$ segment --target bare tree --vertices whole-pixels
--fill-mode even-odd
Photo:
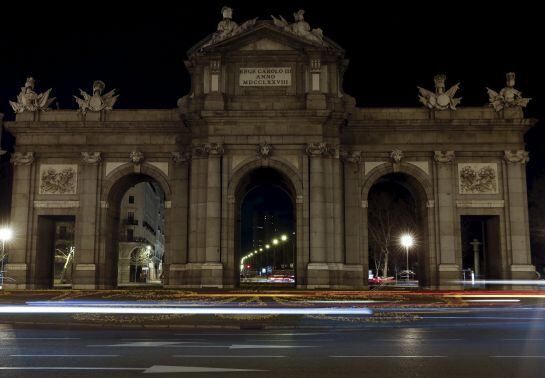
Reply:
[[[369,229],[369,246],[371,250],[377,273],[382,269],[382,277],[388,277],[388,269],[392,253],[398,251],[399,237],[401,233],[416,229],[416,222],[415,218],[416,210],[413,202],[391,191],[377,191],[369,195],[368,225]]]

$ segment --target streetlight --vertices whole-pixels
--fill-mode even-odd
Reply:
[[[400,241],[402,246],[405,247],[406,251],[406,264],[407,268],[406,272],[407,276],[406,280],[408,281],[409,279],[409,249],[414,243],[414,239],[412,235],[408,234],[405,234],[401,236]]]
[[[286,236],[285,234],[281,236],[281,240],[284,241],[288,240],[287,239],[287,234]]]
[[[5,255],[5,243],[10,240],[11,240],[13,234],[11,229],[9,228],[0,228],[0,239],[2,243],[1,265],[0,270],[1,277],[0,282],[1,287],[3,288],[4,276],[4,261],[6,256]]]

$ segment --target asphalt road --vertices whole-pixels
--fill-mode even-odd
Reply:
[[[354,329],[296,330],[204,330],[200,331],[110,330],[20,329],[6,325],[0,326],[0,377],[60,377],[109,376],[116,377],[138,375],[143,373],[161,376],[214,377],[461,377],[545,377],[545,308],[518,307],[503,309],[443,309],[426,311],[416,310],[421,314],[422,320],[403,323],[358,324]]]

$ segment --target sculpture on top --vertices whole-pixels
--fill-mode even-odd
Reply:
[[[224,6],[221,11],[223,19],[218,23],[217,30],[212,36],[211,38],[203,47],[209,46],[219,42],[233,36],[243,32],[255,24],[257,17],[247,21],[239,25],[234,21],[232,19],[233,11],[231,7]]]
[[[452,110],[456,110],[456,106],[460,103],[462,97],[456,98],[454,97],[459,88],[459,82],[446,91],[445,90],[446,75],[437,75],[434,77],[435,87],[435,92],[430,91],[418,86],[420,95],[419,96],[420,102],[429,109],[442,110],[450,109]]]
[[[271,16],[275,25],[282,28],[286,31],[316,43],[323,44],[323,32],[320,28],[311,29],[309,24],[304,20],[304,10],[299,10],[293,14],[295,22],[290,24],[281,15],[279,19],[272,15]]]
[[[487,93],[488,91],[490,105],[497,111],[499,111],[507,107],[526,107],[528,103],[531,99],[522,97],[522,92],[521,92],[514,88],[515,84],[515,73],[511,72],[506,74],[506,87],[502,88],[499,93],[487,87]]]
[[[80,88],[80,93],[83,98],[75,96],[74,97],[79,107],[79,111],[84,114],[88,111],[98,112],[104,110],[112,110],[113,107],[119,95],[115,95],[115,89],[103,95],[102,94],[106,84],[102,81],[98,80],[93,82],[93,91],[91,96]]]
[[[15,113],[31,112],[38,111],[46,111],[55,98],[49,98],[51,88],[44,92],[39,94],[34,91],[35,81],[32,77],[26,79],[24,87],[21,87],[21,91],[17,97],[17,102],[9,101],[9,102]]]

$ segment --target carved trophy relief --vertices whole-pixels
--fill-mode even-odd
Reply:
[[[86,92],[80,89],[80,93],[82,98],[75,96],[74,97],[79,107],[79,111],[84,114],[88,111],[97,112],[104,110],[112,110],[113,107],[119,95],[115,95],[115,89],[110,91],[102,96],[102,93],[105,87],[105,82],[98,80],[93,82],[92,95],[90,95]]]
[[[460,194],[494,194],[498,193],[498,169],[496,163],[458,163],[459,189]]]
[[[40,175],[39,194],[46,194],[57,195],[68,194],[76,194],[77,182],[77,165],[73,164],[68,165],[66,164],[44,164],[40,166]]]
[[[46,111],[55,99],[56,98],[49,98],[51,88],[41,94],[34,91],[35,83],[34,78],[30,77],[26,79],[24,87],[21,87],[21,91],[17,97],[17,102],[9,101],[10,104],[15,113],[31,112],[38,111]]]
[[[499,93],[489,88],[486,88],[489,96],[489,105],[493,107],[496,111],[500,111],[508,107],[526,107],[531,99],[522,97],[522,92],[521,92],[514,88],[515,84],[515,73],[511,72],[506,74],[506,87],[502,88]]]
[[[456,106],[460,103],[462,97],[456,98],[454,97],[459,88],[459,82],[447,90],[445,90],[446,75],[436,75],[434,78],[435,88],[435,92],[425,89],[421,87],[417,87],[420,93],[419,98],[420,102],[427,108],[437,110],[448,110],[446,109],[456,110]]]

